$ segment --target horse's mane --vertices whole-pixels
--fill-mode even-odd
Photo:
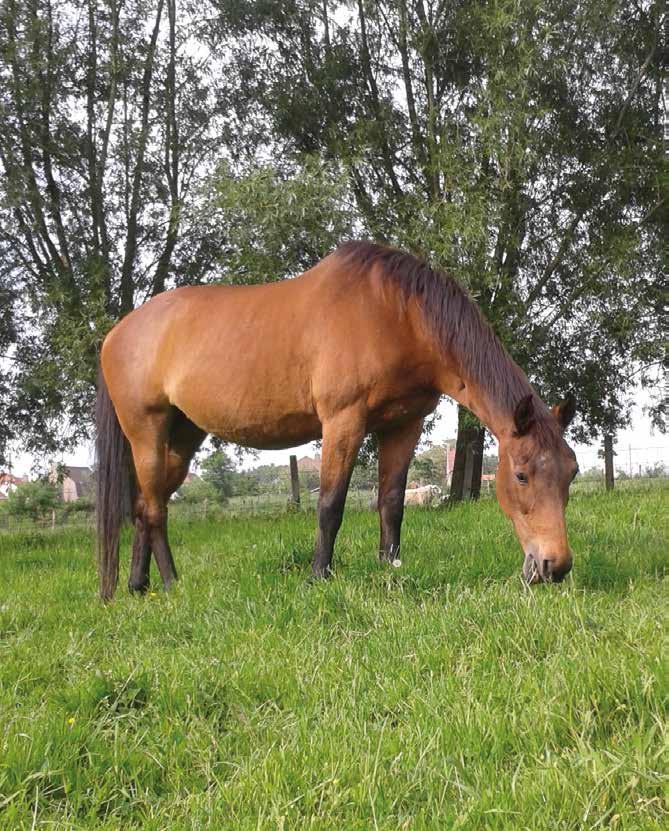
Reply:
[[[468,379],[481,385],[510,416],[522,398],[534,392],[524,373],[510,357],[475,303],[457,281],[443,271],[431,268],[428,264],[413,255],[391,247],[367,241],[349,241],[336,250],[335,256],[349,265],[367,273],[376,265],[386,277],[394,282],[406,298],[415,298],[422,310],[429,329],[437,339],[442,351],[455,359]],[[559,429],[536,394],[537,432],[548,442],[552,443],[559,435]]]

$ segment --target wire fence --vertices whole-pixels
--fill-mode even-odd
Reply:
[[[613,465],[615,478],[621,480],[628,478],[647,479],[669,477],[669,455],[667,449],[661,446],[655,446],[636,448],[629,445],[614,445]],[[592,449],[576,452],[582,478],[590,476],[595,478],[599,475],[604,476],[604,457],[603,450]]]
[[[176,498],[170,502],[170,517],[184,521],[206,521],[238,516],[268,516],[293,511],[309,512],[315,510],[318,498],[318,490],[301,489],[299,507],[291,499],[290,482],[286,480],[268,492],[243,496],[233,496],[223,503],[206,499],[195,503]],[[614,454],[615,487],[619,489],[633,488],[641,492],[647,488],[669,486],[669,461],[666,448],[655,446],[636,448],[629,446],[615,446]],[[81,511],[75,503],[66,503],[37,517],[12,516],[0,500],[0,534],[7,533],[55,530],[61,528],[70,528],[92,533],[95,527],[95,514],[93,506],[81,504]],[[605,488],[603,451],[593,448],[577,452],[580,474],[572,486],[572,494],[601,490]],[[376,487],[364,489],[350,489],[346,505],[348,510],[376,510]],[[488,479],[482,482],[481,498],[492,498],[495,494],[495,481]],[[437,507],[447,499],[448,488],[445,481],[427,483],[441,486],[445,499],[435,499],[431,507]]]

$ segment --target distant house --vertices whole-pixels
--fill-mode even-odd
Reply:
[[[321,456],[317,453],[314,458],[307,456],[300,458],[297,462],[298,470],[302,472],[311,472],[320,473],[321,461]]]
[[[445,459],[446,465],[445,478],[446,484],[450,486],[453,472],[456,452],[455,443],[450,441],[446,443],[446,450]]]
[[[59,469],[62,477],[59,482],[59,476],[58,471],[54,468],[49,476],[50,481],[59,484],[61,492],[61,497],[64,502],[72,502],[82,498],[92,498],[94,490],[94,474],[90,467],[63,466]]]
[[[10,473],[4,472],[0,472],[0,500],[7,499],[10,493],[14,491],[20,485],[28,480],[24,478],[15,476]]]
[[[446,446],[446,483],[450,486],[452,480],[456,451],[455,442],[451,442],[449,441]],[[483,473],[481,479],[482,481],[489,489],[496,479],[496,475],[493,471],[492,473]],[[487,459],[489,457],[483,457]]]

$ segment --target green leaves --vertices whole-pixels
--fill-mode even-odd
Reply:
[[[18,518],[24,519],[41,520],[61,503],[60,496],[56,485],[44,479],[40,479],[29,482],[25,482],[9,493],[6,503],[6,510],[9,515]]]
[[[562,0],[547,4],[532,0],[347,3],[316,0],[216,2],[215,14],[202,17],[195,6],[143,0],[90,6],[78,17],[65,4],[8,1],[0,14],[0,165],[0,354],[18,342],[17,361],[0,363],[0,432],[59,445],[87,430],[97,348],[104,333],[118,316],[164,288],[216,279],[253,283],[293,275],[311,266],[348,236],[373,236],[426,256],[468,286],[512,354],[550,399],[572,386],[583,404],[581,425],[589,435],[623,421],[628,377],[640,363],[655,364],[664,356],[657,283],[666,269],[666,167],[663,157],[661,95],[660,4]]]
[[[318,157],[304,157],[298,164],[279,166],[262,166],[244,175],[234,175],[228,165],[221,166],[212,182],[212,199],[226,233],[226,245],[219,255],[219,262],[224,278],[236,283],[266,282],[297,274],[311,267],[341,241],[353,234],[354,218],[351,211],[347,180],[336,164],[323,162]]]
[[[212,487],[217,495],[218,501],[225,502],[233,493],[233,485],[235,466],[233,462],[223,450],[219,450],[206,457],[202,462],[203,473],[202,478],[204,482]]]

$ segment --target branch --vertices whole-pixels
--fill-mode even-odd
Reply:
[[[164,0],[159,0],[155,21],[145,62],[141,88],[141,128],[137,155],[133,175],[131,199],[129,209],[127,234],[124,259],[121,274],[121,314],[131,311],[133,305],[133,288],[132,276],[137,250],[137,232],[143,168],[149,129],[149,113],[151,98],[151,88],[157,39],[159,32]]]
[[[172,255],[177,241],[180,218],[179,179],[179,138],[176,111],[176,51],[175,34],[176,0],[168,0],[169,32],[169,60],[166,83],[167,102],[165,148],[165,172],[170,192],[170,203],[168,227],[164,246],[155,271],[151,293],[153,295],[164,291]]]
[[[73,300],[78,300],[78,292],[72,276],[72,265],[62,217],[60,201],[60,191],[54,179],[51,156],[49,148],[51,140],[50,117],[52,85],[53,52],[52,45],[53,31],[51,11],[51,2],[47,2],[48,16],[47,59],[46,77],[42,71],[38,72],[42,90],[41,103],[41,149],[42,161],[50,203],[50,214],[56,226],[56,232],[61,250],[61,256],[67,268],[69,286],[74,295]],[[37,16],[36,7],[32,7],[36,26]],[[36,65],[40,64],[38,56],[35,55]]]
[[[440,193],[440,185],[439,174],[436,162],[437,150],[438,113],[435,102],[434,81],[434,69],[432,57],[428,49],[423,49],[423,59],[425,75],[425,84],[428,106],[428,133],[429,165],[431,169],[431,192],[434,197]],[[424,8],[423,0],[418,0],[415,8],[424,31],[425,36],[432,31],[432,23],[428,18]]]
[[[21,52],[17,42],[14,21],[18,16],[15,3],[11,2],[10,13],[7,17],[7,29],[9,37],[13,86],[13,94],[19,128],[19,135],[22,159],[22,170],[26,180],[28,200],[32,209],[39,236],[43,245],[48,252],[47,258],[52,262],[57,272],[62,275],[64,269],[60,254],[50,235],[45,219],[41,202],[41,198],[32,162],[31,142],[26,123],[20,84],[20,72],[16,56]]]
[[[419,125],[415,104],[408,53],[407,36],[407,10],[405,0],[400,0],[399,7],[400,19],[399,40],[398,44],[402,65],[402,71],[413,143],[415,151],[422,168],[428,193],[432,192],[433,184],[428,165],[424,142]]]
[[[525,302],[525,306],[526,310],[530,308],[531,304],[538,298],[541,292],[563,260],[566,253],[571,243],[573,236],[578,225],[586,211],[586,207],[582,207],[573,218],[555,254],[547,266],[543,274],[529,294]]]
[[[378,88],[371,64],[371,59],[367,35],[366,19],[362,0],[358,0],[358,12],[360,25],[361,43],[361,56],[363,68],[368,81],[374,113],[379,122],[383,120],[383,116]],[[391,183],[395,197],[402,197],[402,190],[396,176],[389,147],[386,138],[385,129],[381,133],[381,147],[384,166]]]
[[[630,104],[642,80],[644,75],[654,56],[657,47],[658,39],[657,31],[655,31],[651,49],[638,72],[633,84],[620,111],[613,131],[610,137],[611,141],[621,132],[623,119]]]
[[[661,365],[666,367],[667,363],[666,359],[663,358],[646,365],[643,365],[627,376],[624,380],[628,381],[632,378],[640,373],[652,368],[652,367]]]

